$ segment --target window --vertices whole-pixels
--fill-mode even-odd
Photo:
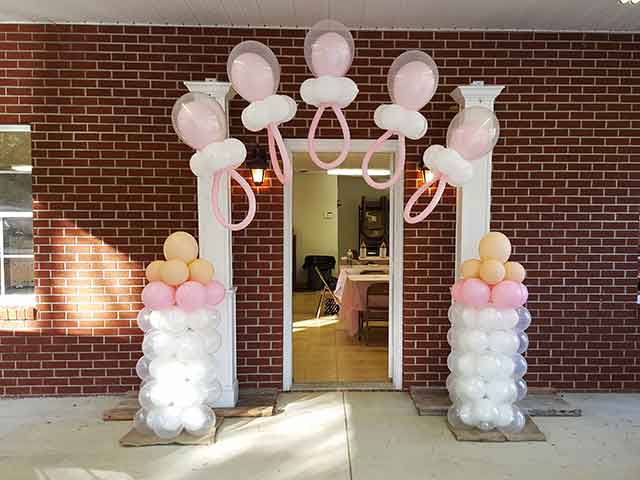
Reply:
[[[26,126],[14,126],[0,125],[0,305],[22,304],[33,301],[34,289],[34,266],[32,220],[31,161],[31,141],[30,128]]]

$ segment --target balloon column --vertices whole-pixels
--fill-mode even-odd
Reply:
[[[287,184],[292,178],[292,167],[286,147],[278,128],[279,124],[290,121],[295,115],[297,108],[295,101],[290,97],[283,95],[276,95],[280,77],[280,65],[274,53],[264,44],[254,41],[245,41],[235,46],[229,56],[227,64],[228,77],[237,93],[251,104],[243,110],[241,117],[243,126],[254,133],[267,128],[269,151],[273,170],[280,183]],[[281,170],[277,158],[276,143],[282,159],[283,166]]]
[[[431,180],[420,187],[410,198],[405,207],[404,214],[405,222],[413,224],[422,221],[431,213],[442,197],[447,183],[458,188],[468,182],[473,177],[473,167],[471,162],[479,159],[490,152],[496,144],[499,136],[499,125],[495,114],[489,109],[479,106],[473,106],[463,110],[455,116],[448,128],[447,135],[447,148],[440,145],[432,145],[423,154],[424,165],[434,174]],[[438,185],[433,198],[421,213],[412,217],[411,210],[424,193],[437,181]]]
[[[211,407],[221,395],[222,387],[214,372],[215,354],[221,346],[221,336],[216,329],[219,320],[215,307],[223,301],[225,293],[224,286],[213,278],[214,272],[213,267],[207,260],[198,258],[198,244],[192,236],[185,232],[175,232],[167,238],[164,244],[165,261],[153,261],[146,269],[146,276],[149,282],[142,291],[142,298],[145,308],[138,314],[138,325],[144,333],[142,348],[144,355],[136,364],[136,371],[142,382],[138,398],[142,408],[135,415],[134,426],[140,433],[153,434],[165,439],[175,438],[184,430],[192,435],[199,436],[206,434],[215,423],[215,415]]]
[[[416,50],[412,50],[403,53],[395,59],[388,73],[387,84],[393,105],[379,105],[374,114],[374,121],[378,127],[385,131],[368,150],[364,156],[362,165],[363,177],[367,184],[376,189],[385,189],[397,182],[403,174],[405,159],[405,137],[415,140],[422,138],[427,130],[427,119],[418,112],[432,99],[438,84],[438,69],[432,58],[424,52]],[[368,170],[370,161],[374,153],[394,134],[398,137],[400,148],[399,154],[396,159],[393,175],[388,181],[377,183],[369,175]]]
[[[213,177],[211,200],[214,215],[220,224],[231,230],[240,230],[246,227],[254,218],[256,210],[256,201],[255,196],[249,184],[235,169],[244,162],[246,155],[246,148],[242,142],[234,138],[227,138],[226,115],[216,100],[203,93],[191,92],[180,97],[176,102],[172,110],[172,121],[174,129],[179,137],[183,142],[196,150],[190,161],[190,168],[197,177]],[[246,217],[239,224],[229,224],[221,213],[218,204],[220,182],[226,173],[236,180],[246,194],[249,203],[249,207]]]
[[[336,168],[345,160],[350,149],[350,131],[345,117],[342,110],[352,103],[358,93],[358,88],[354,81],[345,76],[351,65],[354,54],[354,43],[352,35],[342,23],[332,20],[323,20],[314,25],[305,37],[305,57],[307,64],[315,77],[305,80],[301,86],[300,93],[303,100],[308,104],[318,108],[312,121],[308,135],[308,143],[309,155],[312,161],[321,168],[326,169]],[[333,162],[325,163],[318,158],[315,147],[315,135],[320,120],[326,108],[332,109],[340,125],[344,140],[342,149],[339,155]]]
[[[449,310],[449,316],[452,326],[447,336],[452,351],[448,358],[448,366],[451,372],[447,380],[447,387],[453,404],[448,411],[448,419],[451,425],[457,428],[476,428],[487,431],[496,428],[505,432],[518,432],[525,426],[524,412],[514,403],[526,397],[527,387],[523,378],[527,369],[527,363],[522,355],[528,347],[528,337],[525,331],[531,323],[531,315],[524,305],[528,295],[526,287],[522,283],[525,277],[525,270],[519,263],[508,261],[511,251],[511,244],[506,236],[498,232],[490,232],[481,239],[479,246],[480,259],[467,260],[461,267],[462,279],[457,281],[452,288],[453,303]]]

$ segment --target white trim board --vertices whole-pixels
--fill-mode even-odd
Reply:
[[[403,218],[404,198],[404,175],[390,188],[390,266],[392,274],[390,284],[390,298],[389,361],[389,371],[395,390],[402,390],[403,362],[403,344],[402,340],[403,324],[403,243],[404,222]],[[291,184],[284,186],[284,245],[283,314],[283,391],[290,391],[293,386],[293,347],[292,340],[293,330],[292,239],[292,215],[293,189]],[[316,152],[338,152],[342,149],[343,141],[339,139],[316,139]],[[291,159],[298,152],[308,153],[307,139],[286,139],[285,143]],[[372,140],[352,140],[350,152],[364,153],[376,141]],[[396,140],[387,140],[378,151],[399,154],[399,142]]]

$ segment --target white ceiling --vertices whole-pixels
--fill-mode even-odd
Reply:
[[[640,5],[620,4],[619,0],[0,0],[0,22],[105,23],[133,23],[162,24],[307,27],[324,18],[338,19],[352,28],[468,29],[580,30],[593,31],[640,31]]]

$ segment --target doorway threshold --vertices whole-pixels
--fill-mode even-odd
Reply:
[[[290,391],[294,392],[325,391],[397,391],[394,387],[392,382],[330,382],[308,383],[294,383],[291,387]]]

